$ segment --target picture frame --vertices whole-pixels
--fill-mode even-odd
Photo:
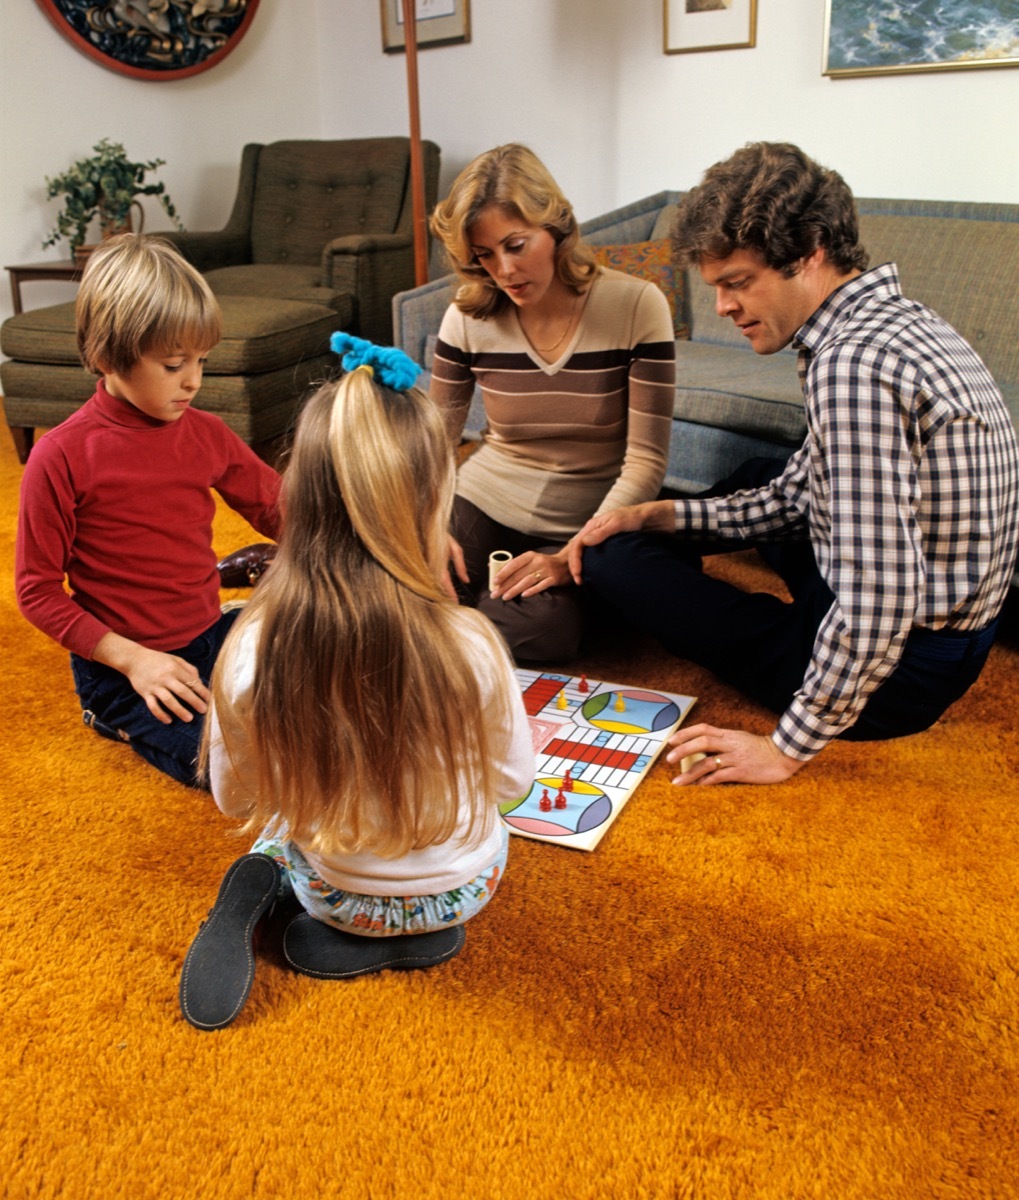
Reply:
[[[419,48],[470,42],[470,0],[415,0],[416,30],[416,40]],[[380,0],[383,49],[385,53],[403,53],[406,49],[402,0]]]
[[[893,6],[878,0],[826,0],[822,75],[833,78],[1019,66],[1019,15],[988,20],[987,7],[961,0],[949,6],[933,6],[923,0],[898,0]]]
[[[52,24],[77,50],[109,70],[140,80],[167,81],[185,78],[215,67],[234,50],[248,30],[260,0],[226,0],[218,5],[207,5],[197,16],[189,0],[169,0],[161,6],[120,5],[109,0],[36,0]]]
[[[755,47],[756,40],[757,0],[664,0],[664,53],[672,54]]]

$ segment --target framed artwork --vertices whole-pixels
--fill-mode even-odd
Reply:
[[[664,53],[672,54],[754,47],[756,42],[756,14],[757,0],[664,0]]]
[[[418,48],[470,42],[470,0],[415,0],[416,36]],[[398,53],[405,51],[403,0],[380,0],[383,49],[386,53]]]
[[[1013,66],[1019,66],[1019,7],[1014,0],[955,0],[950,4],[932,4],[927,0],[898,0],[894,5],[882,0],[826,0],[823,75],[838,77]]]
[[[200,5],[191,0],[164,0],[160,3],[129,4],[119,0],[36,0],[51,22],[79,51],[117,73],[148,80],[171,80],[193,75],[215,66],[235,48],[248,28],[260,0],[221,0]]]

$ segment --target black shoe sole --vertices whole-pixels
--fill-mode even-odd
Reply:
[[[279,889],[280,869],[274,860],[263,854],[249,854],[238,859],[227,869],[214,905],[191,945],[184,961],[179,990],[180,1009],[185,1019],[199,1030],[214,1030],[227,1026],[239,1015],[249,995],[254,976],[255,964],[253,937],[258,922],[271,907]]]
[[[307,913],[302,913],[291,921],[284,934],[283,951],[288,964],[299,973],[322,979],[348,979],[389,969],[396,970],[425,969],[448,961],[461,951],[465,940],[463,925],[423,934],[373,938],[347,933],[327,925]]]

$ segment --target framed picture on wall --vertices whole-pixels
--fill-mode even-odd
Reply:
[[[664,52],[670,54],[754,47],[756,40],[756,0],[664,0]]]
[[[979,0],[957,0],[949,5],[932,4],[927,0],[898,0],[894,5],[882,0],[826,0],[823,75],[838,77],[1013,66],[1019,65],[1019,6],[1012,0],[990,3]]]
[[[469,0],[415,0],[416,38],[419,48],[468,42],[470,38],[470,23]],[[380,0],[383,48],[386,53],[404,52],[406,43],[404,25],[403,0]]]
[[[55,28],[85,55],[112,71],[139,79],[159,81],[176,80],[202,72],[220,63],[238,44],[247,31],[260,0],[227,0],[199,5],[188,0],[165,0],[148,4],[132,4],[109,0],[36,0]]]

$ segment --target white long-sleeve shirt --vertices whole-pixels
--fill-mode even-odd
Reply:
[[[397,859],[383,858],[370,852],[318,854],[299,847],[314,871],[332,887],[362,894],[390,896],[432,895],[457,889],[478,875],[499,856],[503,836],[497,806],[525,795],[534,780],[535,760],[530,729],[520,692],[507,654],[497,649],[477,629],[478,614],[465,609],[457,614],[463,629],[460,635],[477,674],[482,698],[478,719],[486,725],[489,747],[496,769],[494,794],[485,797],[487,821],[483,836],[468,846],[460,844],[470,806],[464,805],[465,821],[447,842],[412,851]],[[218,808],[228,816],[246,817],[250,812],[257,785],[252,747],[243,735],[232,738],[233,762],[224,746],[215,707],[210,712],[210,786]],[[243,628],[235,645],[229,645],[222,661],[227,693],[236,709],[249,704],[254,685],[257,626]]]

